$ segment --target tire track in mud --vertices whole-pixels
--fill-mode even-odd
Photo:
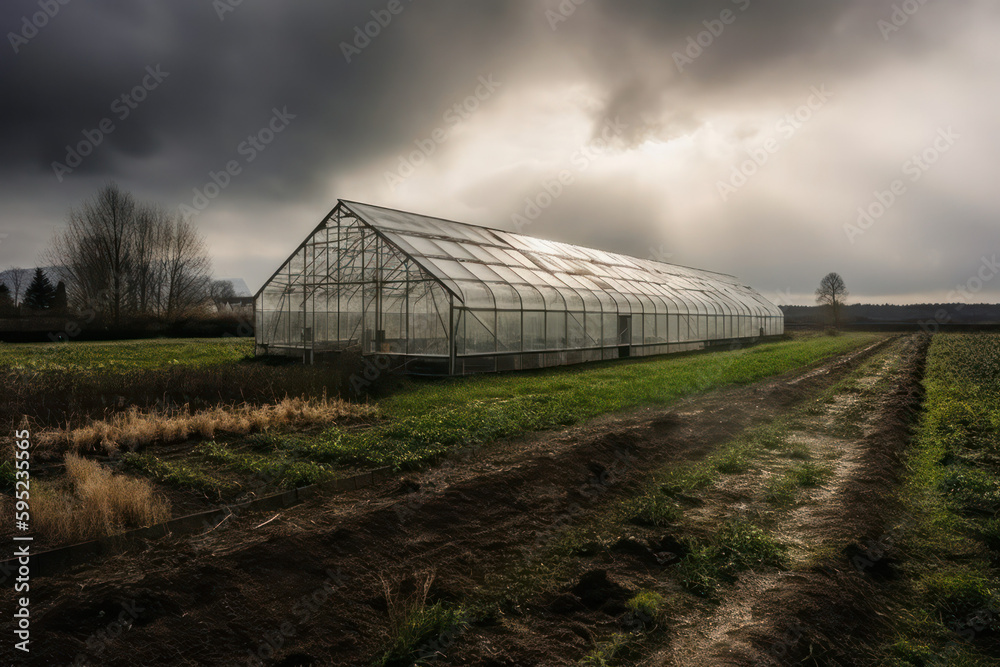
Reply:
[[[728,591],[719,607],[699,618],[687,620],[690,627],[675,637],[670,648],[641,663],[645,665],[710,665],[759,666],[805,664],[868,665],[872,647],[887,628],[881,585],[893,576],[892,563],[884,560],[875,567],[864,568],[867,545],[879,544],[898,518],[892,507],[892,491],[899,480],[904,452],[923,399],[921,382],[929,338],[913,337],[903,346],[901,367],[895,372],[890,390],[880,399],[876,412],[866,419],[864,436],[849,443],[842,438],[830,438],[839,445],[849,444],[846,462],[832,483],[812,500],[823,502],[797,508],[781,527],[783,540],[792,537],[807,545],[836,545],[836,555],[824,558],[810,566],[777,573],[746,574]]]
[[[601,419],[563,431],[536,434],[473,452],[465,458],[422,473],[338,498],[319,500],[289,509],[263,527],[259,516],[235,517],[225,530],[193,540],[155,543],[142,553],[124,554],[75,572],[39,581],[33,593],[34,633],[41,639],[32,650],[40,664],[68,663],[113,665],[368,664],[384,640],[387,616],[382,579],[411,585],[415,572],[436,570],[432,600],[457,600],[477,589],[488,573],[501,571],[537,547],[538,538],[576,503],[589,511],[623,496],[667,463],[700,458],[744,429],[778,415],[841,378],[883,346],[887,341],[753,385],[719,390],[681,401],[668,409],[647,409]],[[535,635],[506,635],[487,648],[476,644],[462,660],[497,660],[493,664],[562,664],[567,655],[581,654],[588,634],[539,623]],[[108,621],[129,603],[136,612],[109,642]]]

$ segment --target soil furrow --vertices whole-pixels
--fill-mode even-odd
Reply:
[[[654,470],[674,462],[696,460],[749,426],[771,419],[838,380],[880,348],[883,343],[754,385],[722,390],[685,400],[668,410],[648,409],[604,418],[560,432],[542,433],[470,452],[430,471],[340,497],[322,499],[289,509],[264,527],[253,528],[269,517],[237,516],[213,533],[191,540],[160,541],[141,554],[125,554],[77,571],[36,582],[33,592],[34,633],[43,638],[32,650],[40,664],[66,663],[114,665],[368,664],[385,639],[387,616],[382,580],[412,585],[415,572],[434,570],[437,575],[430,593],[432,600],[459,600],[475,591],[490,573],[501,571],[536,550],[543,536],[574,516],[572,508],[597,509],[631,492]],[[492,633],[487,620],[469,630],[462,664],[564,664],[570,655],[580,655],[591,640],[592,630],[556,620],[546,624],[528,616],[522,636],[514,632]]]

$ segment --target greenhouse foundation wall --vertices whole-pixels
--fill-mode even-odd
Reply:
[[[389,352],[361,356],[368,360],[380,370],[417,375],[462,375],[529,370],[617,359],[646,357],[709,350],[736,350],[762,343],[782,340],[782,336],[765,336],[752,338],[716,340],[670,344],[630,345],[627,351],[622,346],[574,350],[489,354],[455,357],[416,357]],[[360,350],[332,350],[318,351],[309,349],[258,345],[256,351],[257,356],[272,355],[293,358],[308,364],[336,364],[344,354],[360,354]]]

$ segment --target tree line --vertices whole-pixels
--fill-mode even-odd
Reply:
[[[13,293],[5,284],[0,290],[0,306],[8,307],[22,305],[35,312],[64,307],[94,313],[106,324],[117,326],[143,320],[174,322],[201,312],[214,300],[234,296],[229,282],[212,280],[212,267],[204,237],[190,221],[155,204],[140,201],[113,182],[101,188],[90,200],[70,210],[65,227],[55,236],[42,260],[55,267],[61,279],[55,288],[42,270],[38,269],[22,300],[18,303],[23,279],[18,269],[9,272],[15,284]]]
[[[14,292],[4,283],[0,283],[0,315],[6,315],[14,313],[17,305],[21,303],[31,311],[42,311],[46,310],[65,311],[67,304],[66,290],[64,282],[60,281],[54,286],[44,271],[40,268],[36,268],[32,279],[25,292],[24,300],[20,300],[20,295],[23,278],[20,268],[11,266],[10,270],[15,288]]]

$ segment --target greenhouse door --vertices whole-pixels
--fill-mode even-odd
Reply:
[[[619,358],[630,357],[631,331],[631,316],[619,316],[618,320],[619,338]]]

